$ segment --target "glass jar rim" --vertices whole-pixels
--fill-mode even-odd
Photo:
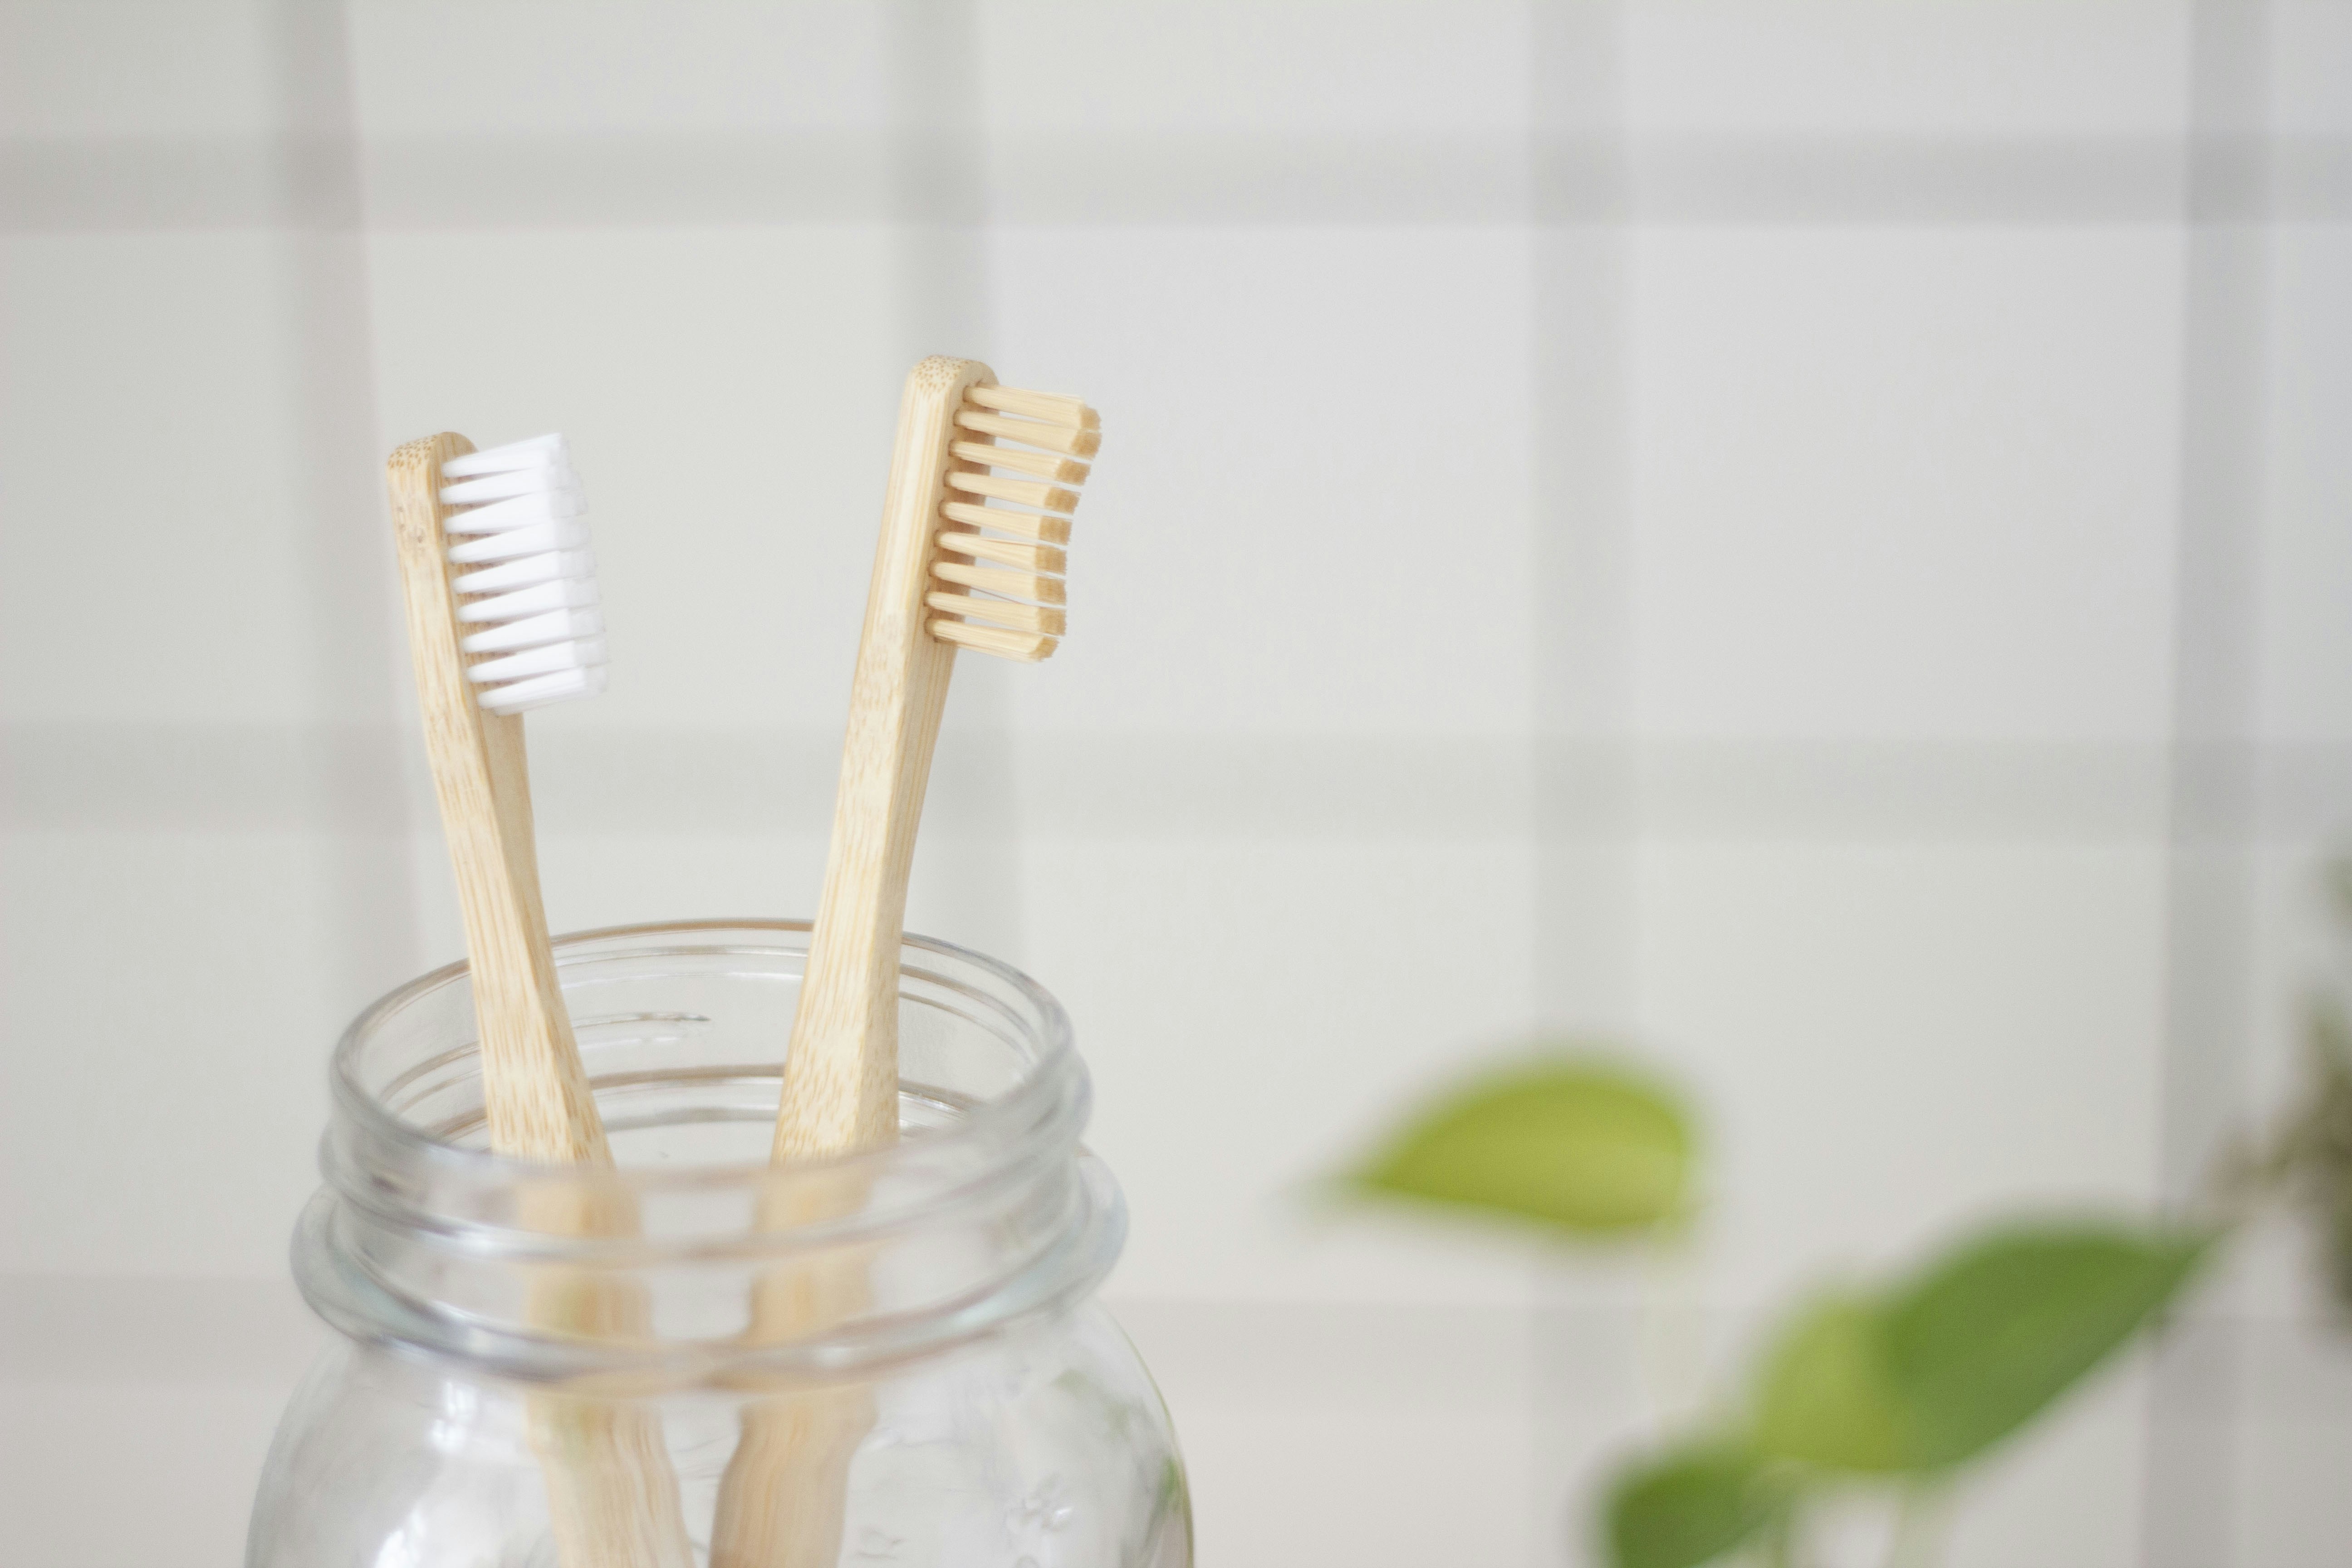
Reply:
[[[380,1141],[413,1159],[457,1164],[502,1180],[549,1175],[548,1163],[454,1144],[397,1113],[362,1081],[359,1060],[380,1025],[436,990],[465,982],[470,975],[470,961],[462,958],[394,988],[362,1011],[343,1031],[331,1056],[329,1088],[337,1115],[349,1118],[370,1141]],[[900,946],[981,970],[1034,1008],[1035,1021],[1023,1026],[1037,1040],[1028,1070],[1008,1092],[971,1106],[954,1126],[927,1134],[924,1143],[935,1148],[987,1142],[1034,1119],[1066,1089],[1067,1077],[1079,1070],[1070,1019],[1059,1001],[1040,984],[1008,963],[956,943],[908,932]],[[552,946],[557,974],[605,955],[582,949],[642,939],[761,931],[810,939],[814,922],[795,919],[715,917],[601,927],[554,936]],[[667,1190],[772,1179],[773,1168],[761,1160],[600,1168],[597,1180]],[[793,1171],[830,1174],[885,1169],[898,1154],[894,1146],[794,1163]],[[943,973],[907,970],[901,973],[953,985]],[[661,956],[662,949],[646,949],[632,956]]]
[[[509,1158],[449,1135],[470,1121],[431,1122],[405,1113],[461,1077],[479,1041],[454,1031],[467,963],[447,965],[398,987],[359,1015],[338,1044],[330,1075],[334,1111],[320,1152],[326,1182],[296,1229],[295,1274],[315,1310],[350,1336],[521,1376],[609,1387],[822,1380],[933,1352],[1084,1297],[1108,1272],[1125,1239],[1125,1209],[1115,1182],[1080,1142],[1092,1094],[1066,1014],[1048,991],[1010,965],[950,942],[902,937],[900,1000],[962,1020],[963,1041],[995,1040],[998,1067],[984,1088],[908,1080],[900,1091],[950,1112],[890,1146],[836,1159],[776,1165],[764,1158],[576,1165]],[[735,1300],[766,1270],[844,1271],[843,1259],[935,1244],[950,1263],[900,1278],[896,1295],[784,1339],[688,1330],[685,1337],[592,1338],[544,1332],[530,1320],[522,1282],[537,1278],[666,1279],[676,1300]],[[754,984],[800,973],[813,930],[808,921],[707,919],[602,928],[555,939],[556,973],[587,987],[675,973]],[[566,1195],[594,1204],[617,1196],[648,1228],[549,1226],[516,1205]],[[713,1021],[696,1011],[627,1011],[594,1017],[573,1009],[576,1023],[695,1026]],[[634,1069],[593,1079],[601,1092],[685,1079]],[[775,1199],[798,1216],[781,1226],[755,1218]],[[749,1060],[698,1081],[742,1085]],[[421,1037],[403,1018],[411,1009],[443,1025]],[[812,1215],[795,1198],[826,1198]]]

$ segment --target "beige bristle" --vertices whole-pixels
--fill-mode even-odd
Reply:
[[[1099,430],[1077,428],[1034,420],[1011,418],[966,408],[958,412],[954,423],[961,428],[1020,442],[1084,458],[1092,458],[1100,448]]]
[[[996,627],[950,620],[931,620],[926,627],[936,637],[982,652],[1027,662],[1036,662],[1049,657],[1058,645],[1056,638],[1039,633],[1010,631]]]
[[[1079,500],[1076,492],[1042,481],[1009,479],[957,470],[945,476],[948,486],[966,492],[1064,513],[1074,511]]]
[[[1061,574],[1066,571],[1066,555],[1063,550],[1055,546],[985,538],[958,528],[941,531],[938,540],[941,550],[1003,565],[1038,573]]]
[[[1011,470],[1065,484],[1082,484],[1089,474],[1088,465],[1070,458],[1060,458],[980,442],[956,441],[950,447],[953,457],[962,460]]]
[[[942,503],[941,515],[953,521],[1020,534],[1037,542],[1066,545],[1070,534],[1070,520],[1066,516],[1024,512],[953,500]]]
[[[1062,608],[1023,604],[999,599],[985,599],[935,590],[925,596],[928,607],[946,613],[975,617],[1024,630],[1043,632],[1059,637],[1066,633],[1066,614]]]
[[[932,635],[972,650],[1029,661],[1049,657],[1065,629],[1065,584],[1056,574],[1066,570],[1066,544],[1078,494],[1100,442],[1098,416],[1081,399],[992,385],[968,385],[953,421],[957,428],[992,440],[953,440],[950,455],[959,463],[996,472],[950,471],[944,482],[972,500],[947,500],[939,510],[950,525],[937,535],[938,551],[990,566],[935,558],[929,572],[934,580],[1009,596],[1005,601],[939,591],[927,594],[926,605],[971,619],[929,621]],[[980,505],[985,498],[1035,510]]]
[[[1080,398],[993,385],[975,385],[965,390],[964,402],[1006,414],[1023,416],[1081,430],[1099,429],[1098,415]]]
[[[966,565],[940,560],[930,566],[930,575],[940,580],[1009,596],[1037,601],[1050,605],[1066,604],[1066,590],[1063,579],[1001,569]]]

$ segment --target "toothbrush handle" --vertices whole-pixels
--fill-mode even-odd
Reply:
[[[896,1139],[898,973],[908,883],[932,756],[957,650],[925,629],[948,473],[973,468],[950,454],[955,414],[966,387],[994,380],[979,362],[934,357],[918,363],[906,383],[876,560],[854,679],[827,867],[785,1066],[773,1157],[779,1162],[822,1157],[886,1144]]]
[[[827,867],[784,1068],[772,1158],[780,1164],[887,1145],[897,1138],[898,962],[908,878],[934,748],[957,650],[926,628],[949,471],[978,471],[951,455],[955,414],[966,387],[994,380],[979,362],[934,357],[918,363],[906,383],[852,691]],[[783,1393],[746,1408],[737,1447],[721,1482],[712,1540],[712,1568],[831,1568],[840,1551],[853,1458],[876,1420],[874,1390],[855,1384]],[[755,1342],[817,1332],[866,1306],[870,1286],[863,1259],[821,1258],[797,1278],[780,1272],[755,1288],[749,1335]],[[847,1171],[803,1190],[793,1211],[762,1209],[761,1226],[805,1224],[855,1210],[866,1196],[858,1174]]]
[[[442,462],[474,449],[466,437],[446,433],[398,448],[387,465],[387,479],[428,756],[453,863],[467,942],[481,1048],[485,1110],[492,1146],[501,1153],[551,1161],[610,1160],[605,1138],[556,980],[541,893],[521,718],[485,711],[467,679],[446,530],[449,510],[438,498]]]
[[[400,447],[386,467],[427,749],[460,897],[472,973],[489,1141],[499,1153],[557,1163],[612,1164],[612,1155],[558,984],[541,900],[521,717],[484,711],[467,676],[439,483],[444,461],[475,449],[464,437],[446,433]],[[640,1404],[535,1391],[527,1402],[530,1439],[547,1487],[550,1522],[564,1568],[695,1568],[658,1412]],[[559,1335],[640,1337],[651,1331],[651,1306],[641,1288],[560,1269],[534,1284],[527,1315],[535,1327]],[[628,1236],[639,1227],[633,1195],[616,1183],[596,1189],[568,1172],[523,1191],[520,1215],[527,1226],[560,1236]]]

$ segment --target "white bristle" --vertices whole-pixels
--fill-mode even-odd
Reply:
[[[509,685],[484,689],[479,699],[483,707],[494,712],[515,713],[573,698],[593,695],[606,689],[606,668],[600,665],[520,680]]]
[[[549,551],[458,576],[452,586],[460,595],[500,594],[538,584],[563,580],[588,580],[593,577],[594,561],[592,551]]]
[[[575,517],[482,535],[452,547],[448,553],[451,562],[461,564],[508,560],[545,551],[583,547],[588,540],[586,525]]]
[[[593,607],[560,609],[547,614],[509,622],[465,637],[460,643],[461,651],[471,654],[508,651],[601,634],[604,625],[601,611]]]
[[[595,605],[601,602],[593,579],[551,582],[485,599],[460,604],[458,620],[470,624],[504,622],[569,607]]]
[[[468,671],[470,678],[479,682],[502,683],[564,669],[593,668],[604,660],[604,644],[601,638],[588,638],[530,648],[472,667]]]
[[[444,477],[462,478],[505,471],[541,459],[541,454],[567,455],[569,447],[561,433],[549,434],[455,458],[444,464]]]
[[[492,533],[546,524],[583,514],[587,509],[583,498],[575,490],[531,494],[453,514],[446,527],[449,532],[474,534]]]
[[[504,655],[468,667],[483,709],[509,714],[604,689],[606,655],[593,558],[583,516],[587,509],[562,436],[549,435],[453,458],[443,464],[440,500],[454,508],[444,528],[452,536],[471,536],[448,550],[453,564],[481,567],[454,579],[460,622],[487,627],[461,639],[463,653]]]

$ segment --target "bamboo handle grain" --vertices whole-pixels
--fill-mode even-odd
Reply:
[[[442,463],[475,449],[465,437],[446,433],[402,446],[387,462],[387,479],[428,755],[451,853],[467,941],[480,1045],[486,1119],[491,1145],[499,1153],[544,1162],[611,1164],[611,1153],[558,984],[541,896],[521,718],[484,711],[467,676],[445,526],[450,510],[438,500]],[[546,1479],[551,1524],[563,1568],[693,1568],[694,1560],[656,1414],[641,1405],[546,1392],[530,1399],[530,1432]],[[641,1290],[566,1272],[539,1281],[527,1311],[534,1326],[569,1336],[641,1338],[650,1331],[650,1310]],[[613,1235],[635,1232],[634,1205],[618,1186],[588,1194],[571,1180],[524,1194],[525,1222],[558,1234]]]
[[[772,1157],[779,1164],[880,1148],[897,1140],[898,967],[907,889],[929,773],[957,650],[926,630],[948,474],[972,468],[949,451],[965,388],[994,379],[981,363],[934,356],[916,365],[906,384],[853,686],[827,866],[786,1060]],[[712,1568],[832,1568],[840,1552],[851,1461],[876,1418],[873,1391],[856,1384],[780,1395],[750,1407],[721,1487],[712,1543]],[[843,1258],[761,1281],[754,1295],[750,1339],[773,1342],[820,1331],[863,1309],[869,1296],[864,1261]],[[764,1215],[765,1224],[803,1224],[853,1209],[863,1198],[862,1185],[846,1172],[836,1181],[798,1184],[796,1212]]]
[[[521,716],[483,710],[467,679],[445,527],[449,511],[437,497],[441,463],[475,449],[463,437],[445,434],[401,447],[389,460],[387,472],[427,751],[453,863],[467,936],[480,1035],[486,1113],[491,1144],[499,1152],[547,1161],[610,1160],[609,1152],[557,984],[541,897]]]
[[[826,1157],[888,1143],[897,1136],[898,959],[908,878],[930,764],[956,653],[955,647],[926,631],[940,514],[950,476],[977,472],[973,464],[948,454],[964,390],[994,379],[980,363],[934,356],[915,366],[904,390],[881,530],[854,679],[826,871],[786,1061],[773,1155],[778,1162]]]

